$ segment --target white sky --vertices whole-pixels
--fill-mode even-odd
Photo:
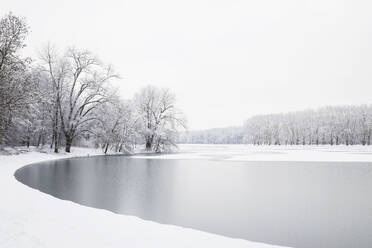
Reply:
[[[372,1],[348,0],[258,0],[254,1],[242,0],[190,0],[186,1],[166,0],[117,0],[94,1],[90,0],[66,0],[62,1],[42,0],[1,0],[0,15],[10,12],[26,17],[31,30],[28,40],[27,53],[33,56],[42,45],[51,42],[62,48],[72,45],[93,51],[105,62],[112,63],[121,76],[120,86],[123,96],[129,98],[140,88],[148,84],[171,88],[177,95],[178,105],[187,115],[190,130],[242,124],[245,119],[255,114],[284,112],[327,105],[372,103]]]

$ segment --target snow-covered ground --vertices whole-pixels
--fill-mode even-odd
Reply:
[[[91,208],[68,201],[61,200],[28,187],[17,181],[14,177],[14,172],[26,164],[54,159],[77,156],[97,155],[103,153],[99,150],[80,148],[74,148],[72,154],[64,154],[42,153],[25,149],[20,155],[0,155],[0,248],[28,247],[163,247],[252,247],[257,248],[278,247],[239,239],[234,239],[185,228],[169,225],[165,225],[143,220],[137,217],[120,215],[104,210]],[[289,161],[372,161],[372,147],[352,146],[287,147],[283,146],[260,147],[240,145],[180,145],[180,152],[175,154],[153,155],[135,155],[139,158],[196,159],[221,159],[241,161],[247,160],[264,161],[272,160]]]
[[[327,145],[317,146],[265,146],[243,145],[205,145],[181,144],[179,147],[179,152],[172,154],[165,154],[160,156],[156,155],[137,155],[134,157],[141,158],[177,159],[212,159],[238,161],[327,161],[350,162],[372,162],[372,146],[361,146],[363,145],[349,146],[342,145],[334,146]]]

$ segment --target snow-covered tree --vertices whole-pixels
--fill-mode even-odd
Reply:
[[[28,58],[23,58],[19,55],[19,51],[25,47],[25,40],[28,33],[28,28],[24,19],[9,13],[0,20],[0,144],[11,142],[12,140],[9,133],[10,129],[14,126],[14,120],[21,118],[21,115],[25,112],[29,105],[33,101],[34,93],[34,87],[32,78],[32,74],[29,67],[30,61]]]
[[[66,152],[70,152],[71,146],[74,139],[83,132],[90,132],[87,128],[91,122],[97,118],[94,112],[96,108],[107,101],[109,97],[109,92],[107,86],[109,80],[118,76],[112,72],[111,66],[106,66],[99,61],[91,52],[74,48],[70,48],[62,55],[57,54],[51,46],[47,46],[42,57],[44,65],[50,76],[50,81],[53,86],[54,104],[54,129],[55,151],[58,152],[58,136],[60,127],[65,137],[65,148]]]
[[[133,104],[129,101],[124,101],[118,98],[119,97],[114,97],[104,104],[100,105],[97,111],[97,123],[95,127],[94,132],[97,138],[97,142],[103,149],[105,154],[110,148],[117,152],[128,152],[132,150],[135,144],[136,140],[137,129],[138,119],[135,113]]]
[[[176,146],[176,135],[179,128],[186,128],[186,122],[183,113],[175,107],[175,96],[169,89],[157,88],[153,86],[147,86],[138,92],[134,99],[141,126],[140,134],[142,135],[147,150],[154,150],[158,152],[164,150],[166,150],[173,146]]]

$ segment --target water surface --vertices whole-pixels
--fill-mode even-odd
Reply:
[[[59,198],[73,201],[83,205],[110,210],[116,213],[139,216],[144,219],[192,228],[236,238],[302,248],[315,248],[372,247],[372,166],[367,163],[313,162],[237,162],[205,160],[181,160],[139,159],[122,156],[100,156],[98,157],[66,159],[30,165],[18,170],[15,175],[18,180],[27,185]]]

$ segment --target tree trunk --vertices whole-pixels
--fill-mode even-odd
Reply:
[[[52,136],[52,140],[50,145],[50,149],[54,148],[53,147],[55,136],[54,137],[54,132],[53,130]]]
[[[152,145],[150,140],[146,140],[146,150],[151,150]]]
[[[58,126],[58,107],[56,107],[55,112],[55,117],[53,130],[54,144],[54,152],[57,153],[59,152],[59,141],[58,143],[59,139]]]
[[[41,133],[39,133],[37,143],[37,147],[41,146],[40,145],[42,136]]]
[[[148,136],[150,137],[146,137],[146,150],[151,150],[152,149],[153,137],[154,136]]]
[[[109,144],[107,141],[104,152],[106,154],[108,150]]]
[[[55,132],[54,137],[54,152],[57,153],[59,152],[59,148],[58,137],[58,132]]]
[[[42,135],[41,143],[42,147],[44,146],[46,141],[45,140],[45,134]]]
[[[66,140],[65,151],[69,153],[70,153],[72,141],[72,138],[68,135],[66,135]]]

